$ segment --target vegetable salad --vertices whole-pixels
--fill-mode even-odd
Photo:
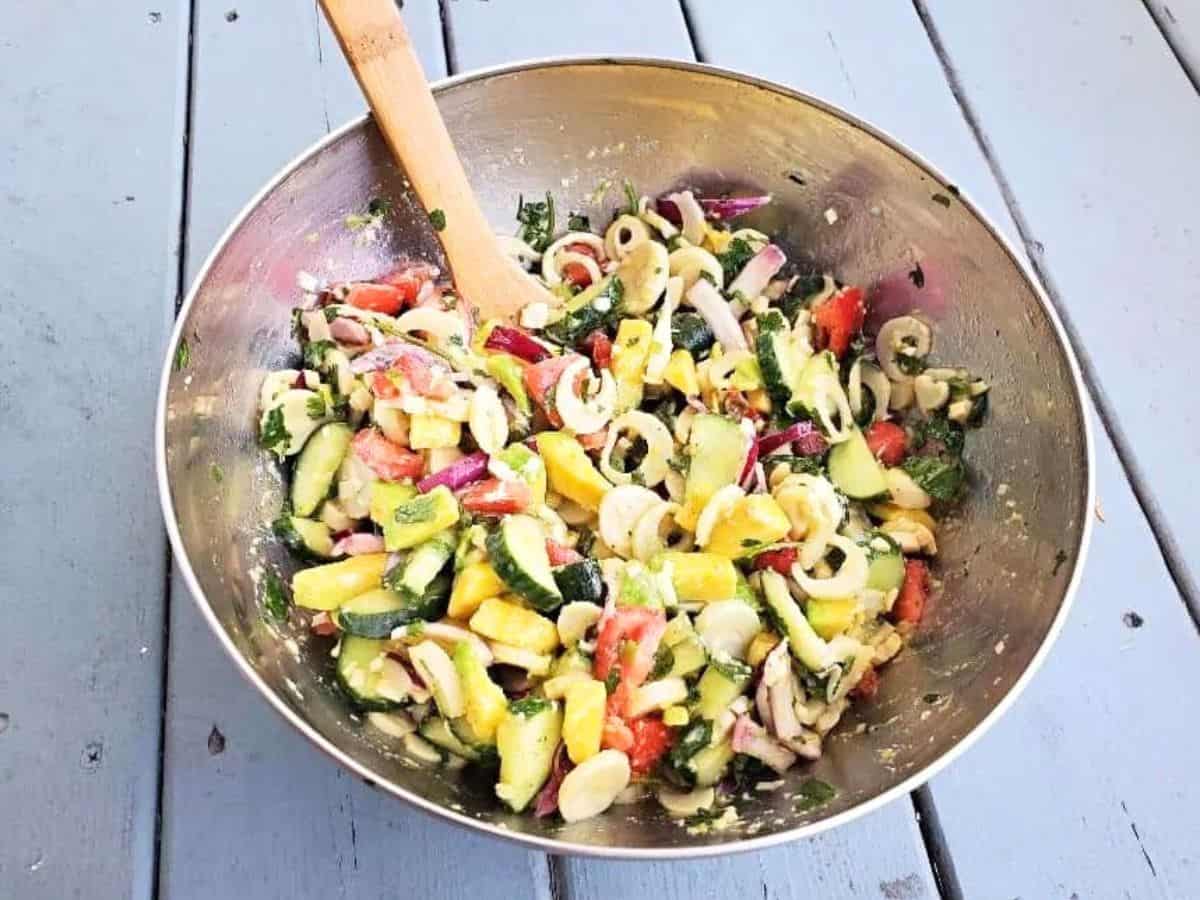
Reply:
[[[520,203],[518,236],[504,239],[515,259],[542,280],[552,301],[525,307],[518,323],[477,322],[435,266],[409,261],[375,280],[325,285],[302,275],[305,299],[294,315],[302,362],[264,378],[259,439],[290,471],[289,499],[273,530],[306,564],[291,579],[292,612],[330,642],[338,683],[351,704],[411,757],[435,765],[484,767],[494,774],[496,798],[512,810],[576,821],[601,813],[615,802],[652,793],[673,816],[716,816],[744,786],[772,787],[780,774],[821,756],[823,741],[852,702],[871,703],[885,666],[918,626],[929,599],[939,516],[965,490],[964,436],[986,413],[988,385],[965,369],[933,365],[931,329],[916,316],[900,316],[864,333],[870,302],[864,289],[794,267],[766,234],[733,223],[771,198],[703,198],[685,190],[652,200],[630,193],[627,205],[599,235],[575,214],[560,229],[552,199]]]

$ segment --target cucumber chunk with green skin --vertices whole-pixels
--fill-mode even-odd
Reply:
[[[688,636],[671,647],[673,658],[672,666],[666,677],[683,677],[691,674],[703,668],[708,661],[707,654],[699,640],[693,636]]]
[[[294,472],[291,490],[291,499],[294,514],[301,517],[309,517],[326,497],[353,437],[352,429],[342,422],[330,422],[321,427],[308,439],[298,458]]]
[[[685,498],[679,521],[687,527],[694,527],[705,505],[718,490],[737,481],[745,462],[747,440],[739,425],[732,420],[719,415],[699,414],[693,421],[688,447],[689,465],[685,485]]]
[[[460,731],[462,719],[448,720],[441,716],[429,716],[421,724],[418,730],[421,736],[439,748],[461,758],[477,764],[495,763],[495,754],[493,748],[470,743],[461,737]]]
[[[886,592],[897,589],[902,585],[905,573],[904,558],[900,549],[893,539],[884,534],[876,532],[870,535],[866,543],[868,558],[868,575],[866,588]],[[876,542],[886,542],[887,550],[880,550],[873,546]]]
[[[391,590],[381,588],[358,595],[345,603],[338,609],[337,618],[340,625],[347,634],[365,638],[387,638],[392,630],[419,617],[415,615],[408,600],[402,595]]]
[[[282,515],[272,524],[273,531],[293,553],[302,559],[324,560],[330,557],[334,543],[331,529],[322,522],[297,516]]]
[[[783,629],[793,656],[812,672],[820,672],[836,661],[828,645],[815,631],[788,590],[786,582],[782,576],[775,572],[762,572],[762,580],[764,600],[773,617]]]
[[[544,612],[554,609],[563,602],[563,596],[554,578],[545,547],[545,533],[537,520],[525,515],[508,515],[488,537],[487,548],[491,564],[496,573],[512,591],[527,600],[538,610]]]
[[[747,665],[731,658],[719,659],[714,658],[702,675],[697,686],[699,697],[696,706],[696,712],[705,719],[714,720],[744,691],[752,675],[752,669]]]
[[[341,640],[336,667],[336,675],[339,685],[357,707],[372,711],[384,711],[392,709],[399,705],[395,700],[381,696],[378,690],[383,671],[378,669],[372,670],[371,666],[374,661],[387,655],[386,641],[346,635]]]
[[[671,315],[671,334],[673,347],[686,350],[695,358],[709,350],[715,341],[715,337],[708,323],[697,313],[682,312]]]
[[[688,760],[686,766],[691,773],[696,787],[710,787],[720,782],[735,754],[729,741],[721,741],[720,743],[702,749]]]
[[[541,456],[520,443],[513,443],[492,458],[510,469],[530,487],[535,508],[544,503],[547,489],[547,474]]]
[[[401,594],[412,606],[417,606],[426,595],[428,588],[454,555],[457,544],[457,537],[453,530],[445,530],[412,550],[407,559],[387,572],[384,577],[384,585]],[[423,614],[420,618],[432,618]]]
[[[792,399],[805,363],[798,352],[786,319],[778,310],[771,310],[758,318],[759,330],[755,343],[755,349],[765,386],[772,400],[783,410]]]
[[[526,807],[548,778],[552,767],[554,754],[561,736],[562,712],[557,702],[539,698],[527,698],[511,703],[497,730],[497,745],[500,761],[499,779],[495,789],[498,797],[513,811],[519,813]]]
[[[862,432],[855,428],[848,439],[833,446],[828,455],[828,469],[830,478],[838,488],[851,498],[863,500],[886,494],[888,489],[884,470],[871,451]]]
[[[604,589],[604,582],[599,562],[593,559],[587,559],[561,566],[553,570],[553,578],[565,602],[587,602],[599,605],[603,603]]]
[[[829,378],[838,379],[838,367],[836,358],[830,351],[823,351],[810,357],[804,362],[793,388],[789,411],[802,411],[811,417],[817,417],[817,404],[825,395],[824,386]]]

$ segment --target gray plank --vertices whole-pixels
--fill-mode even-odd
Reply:
[[[252,693],[210,634],[178,576],[173,581],[160,887],[164,897],[392,896],[403,884],[403,893],[432,898],[471,894],[549,897],[545,858],[467,834],[409,809],[393,798],[370,789],[310,748]],[[226,7],[206,2],[198,8],[188,270],[190,278],[231,217],[272,173],[316,138],[360,112],[365,106],[332,38],[310,0],[277,0],[240,8],[236,21],[226,21]],[[428,73],[440,77],[445,70],[436,0],[407,0],[404,12]],[[246,71],[255,72],[253,90],[247,90]],[[214,727],[225,740],[209,744]]]
[[[983,20],[976,5],[932,0],[927,8],[967,99],[980,120],[1000,171],[1018,200],[1028,239],[1061,299],[1085,360],[1094,373],[1098,404],[1113,424],[1114,438],[1191,602],[1200,603],[1196,588],[1200,564],[1200,521],[1193,515],[1200,497],[1200,483],[1190,474],[1200,459],[1200,394],[1171,388],[1185,377],[1184,361],[1193,359],[1200,275],[1193,221],[1200,198],[1200,175],[1193,164],[1200,147],[1200,106],[1193,88],[1142,5],[1133,2],[1096,4],[1081,0],[1047,4],[1024,0],[991,6]]]
[[[0,244],[0,313],[9,324],[0,338],[0,439],[4,487],[0,510],[0,611],[7,625],[0,632],[0,811],[0,895],[31,900],[78,896],[149,897],[152,891],[161,689],[166,546],[155,491],[152,433],[156,378],[176,287],[188,5],[184,0],[12,5],[0,30],[0,203],[4,218]]]
[[[1171,2],[1167,0],[1143,0],[1146,6],[1188,73],[1194,85],[1200,90],[1200,7],[1187,0]]]
[[[909,804],[903,801],[820,838],[764,852],[725,859],[685,863],[635,865],[579,859],[562,859],[561,866],[571,900],[614,896],[713,897],[744,896],[800,897],[815,894],[824,897],[896,896],[917,898],[937,896],[932,874]],[[448,6],[457,66],[469,68],[505,61],[497,50],[497,41],[515,58],[561,53],[646,53],[648,43],[654,55],[688,59],[694,57],[683,17],[672,3],[641,4],[634,0],[596,4],[581,2],[546,4],[527,2],[481,3],[476,0],[461,0]],[[717,64],[739,65],[739,59],[713,58]],[[726,8],[722,19],[732,27]]]

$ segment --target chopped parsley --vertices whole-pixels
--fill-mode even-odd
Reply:
[[[630,180],[624,179],[623,186],[627,204],[626,212],[630,215],[638,215],[639,197]]]
[[[571,231],[590,231],[590,222],[588,216],[581,213],[573,212],[569,214],[567,228]]]
[[[181,371],[187,367],[190,363],[190,347],[186,337],[181,337],[174,358],[174,367],[175,371]]]
[[[613,694],[617,688],[620,678],[618,669],[614,668],[604,680],[607,695]]]
[[[736,792],[740,792],[753,789],[758,782],[777,778],[776,773],[760,760],[755,757],[739,753],[734,757],[731,767],[731,774]]]
[[[285,454],[291,441],[291,436],[285,425],[283,411],[279,405],[268,411],[261,426],[260,435],[260,443],[266,449],[275,453],[282,458]]]
[[[926,370],[926,363],[925,358],[914,354],[900,352],[895,356],[895,361],[898,368],[907,375],[914,376],[920,374]]]
[[[917,425],[914,429],[914,446],[918,449],[922,449],[932,441],[939,442],[944,450],[954,455],[961,455],[964,449],[965,437],[964,431],[960,425],[942,414],[938,414],[927,419]]]
[[[216,463],[212,463],[210,467],[210,474],[214,482],[220,484],[224,478],[224,473],[222,467]]]
[[[445,212],[441,208],[432,210],[429,214],[430,221],[435,231],[440,232],[446,227],[447,220]]]
[[[521,227],[517,235],[527,244],[538,252],[544,251],[551,241],[555,230],[555,211],[553,196],[547,191],[544,201],[524,201],[523,196],[519,197],[519,201],[516,218]]]
[[[755,254],[755,250],[748,242],[741,238],[733,238],[725,251],[716,255],[724,271],[727,282],[735,278]]]
[[[261,600],[264,610],[276,621],[282,622],[287,620],[290,603],[283,581],[275,571],[268,569],[263,575]]]
[[[796,809],[800,812],[805,812],[813,810],[825,805],[837,796],[837,791],[831,784],[815,778],[810,778],[801,783],[796,794]]]
[[[511,701],[508,706],[509,711],[513,714],[528,718],[539,714],[547,709],[551,707],[551,701],[544,698],[532,697],[528,697],[518,700]]]
[[[303,349],[303,360],[305,367],[318,370],[324,368],[327,352],[336,349],[336,344],[330,340],[322,340],[308,342]]]
[[[437,498],[428,494],[417,497],[398,506],[394,515],[394,521],[400,524],[416,524],[431,521],[434,517]]]
[[[928,494],[936,500],[946,502],[953,501],[958,495],[965,480],[965,466],[960,458],[947,454],[941,457],[927,456],[910,456],[902,464],[903,470]]]
[[[653,667],[647,680],[653,681],[666,677],[672,669],[675,661],[674,654],[670,646],[661,643],[655,655]]]
[[[712,722],[702,718],[689,725],[680,735],[678,739],[668,754],[668,763],[677,771],[684,769],[686,762],[710,744],[712,733]]]
[[[318,420],[323,419],[327,413],[327,406],[323,397],[319,395],[315,395],[307,400],[306,407],[307,414],[311,419]]]

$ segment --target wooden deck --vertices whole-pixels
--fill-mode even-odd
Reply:
[[[875,122],[938,162],[1027,252],[1077,342],[1095,405],[1099,521],[1078,602],[1049,661],[1009,714],[967,755],[911,798],[821,837],[764,852],[705,862],[646,865],[552,858],[463,833],[367,788],[301,742],[236,675],[171,569],[152,476],[152,421],[157,368],[179,298],[227,222],[268,176],[310,142],[361,111],[363,103],[312,0],[64,0],[14,4],[0,27],[0,304],[10,325],[0,339],[0,457],[3,461],[0,678],[0,898],[91,898],[460,897],[613,898],[1179,898],[1200,896],[1200,818],[1193,789],[1200,704],[1200,478],[1200,394],[1189,386],[1200,314],[1200,167],[1200,5],[1156,0],[745,0],[404,0],[405,14],[431,77],[522,58],[575,53],[627,53],[694,59],[751,72],[818,94]]]

